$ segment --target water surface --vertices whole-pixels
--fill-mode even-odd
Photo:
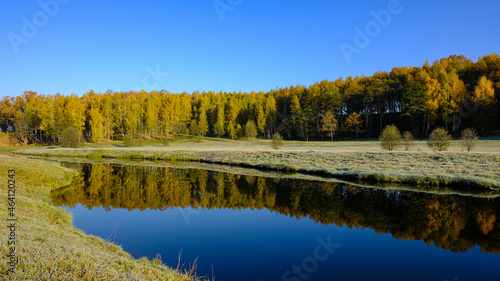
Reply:
[[[188,269],[196,260],[198,276],[213,276],[218,280],[497,280],[499,272],[500,256],[500,221],[495,220],[499,212],[500,200],[472,196],[452,195],[361,187],[344,183],[252,176],[197,169],[177,169],[149,166],[135,166],[111,164],[70,164],[81,170],[81,175],[72,186],[53,193],[53,203],[66,207],[74,214],[74,225],[89,234],[96,235],[120,245],[135,257],[161,257],[163,262],[177,268],[180,253],[181,266]]]

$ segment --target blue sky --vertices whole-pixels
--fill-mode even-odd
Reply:
[[[0,97],[7,95],[16,96],[29,89],[42,94],[76,94],[80,96],[91,89],[101,93],[107,90],[124,91],[134,89],[157,90],[164,89],[171,92],[214,91],[267,91],[274,88],[300,84],[307,86],[317,81],[353,75],[370,75],[379,70],[389,70],[395,66],[413,65],[420,66],[425,62],[455,54],[462,54],[475,60],[482,54],[499,53],[500,41],[500,1],[487,1],[361,0],[355,1],[299,0],[141,1],[115,0],[105,1],[59,0],[22,1],[9,0],[0,2]],[[346,57],[340,46],[342,42],[356,48],[357,52]],[[356,28],[364,33],[370,42],[361,40]],[[378,22],[372,12],[382,15]]]

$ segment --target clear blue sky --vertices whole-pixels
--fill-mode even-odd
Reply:
[[[224,11],[221,5],[218,13],[212,0],[138,1],[40,0],[48,4],[48,12],[36,1],[5,0],[0,2],[0,96],[21,94],[24,90],[33,90],[41,94],[76,94],[80,96],[91,89],[101,93],[109,89],[116,91],[165,89],[171,92],[213,91],[267,91],[274,88],[300,84],[307,86],[317,81],[351,75],[370,75],[379,70],[389,70],[393,67],[408,65],[421,66],[427,59],[431,61],[454,54],[462,54],[475,60],[481,55],[500,52],[500,1],[361,0],[357,1],[307,0],[219,0],[233,10]],[[358,39],[358,53],[351,54],[349,63],[339,45],[344,42],[355,47],[356,27],[364,31],[367,26],[372,35],[369,44]],[[389,21],[374,25],[372,11],[387,10],[390,1],[401,3],[394,10]],[[160,70],[155,79],[149,72]]]

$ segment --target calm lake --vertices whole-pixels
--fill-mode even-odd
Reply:
[[[500,199],[477,196],[362,187],[344,183],[290,178],[284,175],[279,177],[236,174],[202,169],[110,164],[84,164],[64,163],[81,171],[81,175],[72,186],[53,192],[53,204],[66,207],[73,214],[75,226],[88,234],[96,235],[120,245],[136,258],[144,256],[151,258],[160,257],[164,263],[176,269],[180,255],[180,265],[187,270],[196,260],[198,276],[207,276],[216,280],[394,280],[498,280],[500,272],[500,220],[495,219],[499,216]]]

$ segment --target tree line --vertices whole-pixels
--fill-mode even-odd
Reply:
[[[4,97],[0,103],[0,129],[5,132],[13,132],[14,139],[20,143],[59,142],[65,129],[74,127],[86,140],[98,143],[115,139],[131,138],[160,139],[187,136],[212,136],[236,139],[244,136],[270,138],[279,132],[285,139],[318,140],[340,138],[377,138],[386,125],[394,124],[402,131],[411,131],[416,138],[427,137],[434,127],[442,127],[452,134],[458,134],[463,128],[474,127],[481,135],[499,127],[500,121],[497,113],[500,109],[500,56],[494,53],[480,57],[476,63],[463,56],[454,55],[434,61],[432,65],[427,62],[421,67],[406,66],[393,68],[390,72],[380,70],[371,76],[341,77],[334,81],[324,80],[306,87],[300,85],[274,89],[267,92],[199,92],[174,94],[167,91],[113,92],[97,93],[91,90],[80,97],[76,95],[42,95],[32,91],[27,91],[16,97]]]
[[[79,203],[89,209],[100,207],[107,209],[120,208],[131,210],[165,210],[177,207],[185,208],[228,209],[265,209],[299,219],[308,218],[324,225],[334,224],[351,228],[369,228],[378,233],[385,234],[390,233],[394,238],[401,239],[423,240],[429,245],[433,243],[438,247],[456,252],[466,252],[478,246],[484,252],[500,254],[500,227],[496,219],[500,213],[499,200],[459,195],[440,195],[423,192],[393,191],[361,187],[335,182],[312,181],[282,178],[269,178],[196,169],[177,169],[149,166],[135,166],[111,164],[76,164],[68,163],[67,165],[80,171],[80,175],[70,188],[62,189],[52,192],[53,204],[73,207]]]

